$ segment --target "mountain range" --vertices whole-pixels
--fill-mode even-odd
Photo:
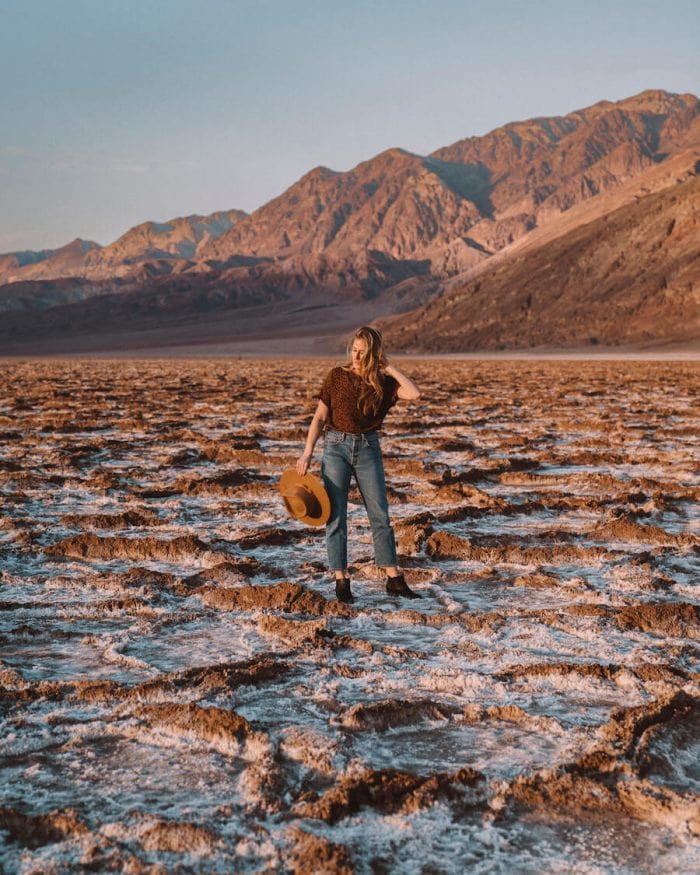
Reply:
[[[697,175],[700,170],[700,102],[696,96],[648,91],[618,102],[605,101],[567,115],[510,123],[482,137],[468,138],[424,156],[392,148],[344,173],[319,166],[251,215],[238,209],[135,226],[108,247],[78,239],[60,249],[0,255],[0,341],[8,351],[104,349],[130,346],[221,342],[249,338],[329,336],[359,323],[379,318],[395,349],[430,351],[691,343],[699,336],[700,225]]]

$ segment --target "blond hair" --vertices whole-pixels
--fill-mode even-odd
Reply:
[[[383,398],[384,388],[384,375],[380,373],[380,369],[386,367],[387,363],[383,347],[382,337],[378,330],[368,326],[363,326],[355,331],[349,341],[347,350],[350,357],[353,343],[357,340],[362,340],[368,348],[359,363],[359,375],[362,381],[362,385],[358,399],[358,408],[364,416],[373,415],[378,412]]]

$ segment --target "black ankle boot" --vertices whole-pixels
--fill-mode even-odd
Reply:
[[[387,576],[386,589],[390,595],[401,596],[412,599],[421,598],[420,594],[413,591],[406,584],[403,574],[400,574],[396,576]]]
[[[342,602],[349,603],[354,601],[350,586],[350,577],[345,577],[343,578],[336,578],[335,588],[337,599]]]

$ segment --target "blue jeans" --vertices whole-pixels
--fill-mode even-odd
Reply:
[[[348,567],[347,554],[347,500],[352,474],[354,474],[368,515],[372,533],[376,564],[381,567],[396,565],[397,557],[394,533],[389,518],[385,478],[379,439],[375,431],[362,434],[343,433],[331,430],[325,434],[322,467],[323,481],[331,503],[331,514],[325,530],[330,570],[343,570]]]

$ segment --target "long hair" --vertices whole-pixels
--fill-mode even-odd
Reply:
[[[363,326],[353,333],[348,344],[348,354],[351,358],[351,349],[355,340],[361,340],[367,345],[367,350],[360,361],[359,374],[362,384],[358,400],[358,407],[363,416],[374,415],[380,410],[384,389],[384,376],[380,372],[380,368],[386,367],[387,362],[384,352],[382,338],[379,331],[369,326]]]

